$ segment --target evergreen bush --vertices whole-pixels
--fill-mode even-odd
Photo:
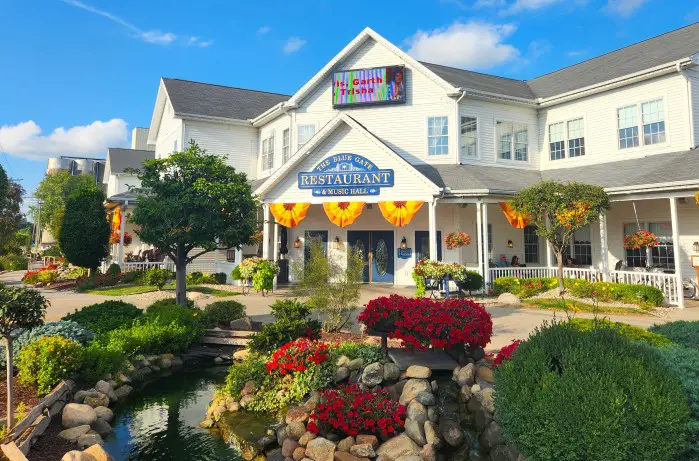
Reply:
[[[285,344],[302,337],[313,339],[320,338],[321,325],[319,321],[308,318],[312,312],[307,305],[294,299],[279,300],[271,305],[272,314],[275,318],[274,322],[263,325],[261,331],[253,335],[248,346],[251,351],[262,353],[270,353]]]
[[[650,331],[664,336],[673,342],[691,348],[699,349],[699,321],[676,321],[667,323],[654,325],[649,329]]]
[[[63,317],[63,320],[73,321],[98,334],[108,332],[118,328],[130,326],[134,319],[138,318],[142,315],[142,311],[134,305],[123,301],[107,301],[87,306]]]
[[[225,301],[219,301],[209,304],[204,307],[204,314],[207,325],[211,327],[214,327],[219,324],[229,325],[231,321],[241,318],[245,316],[245,308],[242,304],[232,300],[227,300]]]

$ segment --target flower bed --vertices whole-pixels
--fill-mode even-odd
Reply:
[[[467,299],[449,299],[441,301],[422,298],[407,298],[396,294],[389,297],[380,297],[369,302],[357,319],[368,327],[388,332],[388,337],[402,340],[406,347],[415,349],[442,348],[463,344],[476,348],[483,348],[489,343],[492,335],[492,321],[490,315],[483,306]]]
[[[266,363],[266,368],[269,374],[276,373],[283,376],[289,374],[306,370],[310,366],[314,365],[318,366],[323,362],[328,359],[328,345],[321,342],[309,340],[305,338],[300,338],[284,345],[274,353],[271,360]]]

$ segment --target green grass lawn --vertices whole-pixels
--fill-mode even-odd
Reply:
[[[126,285],[97,288],[85,291],[84,293],[107,296],[125,296],[152,292],[157,291],[157,287],[139,284],[130,284]],[[241,293],[201,286],[188,286],[186,291],[198,292],[215,297],[226,297],[235,296]],[[164,291],[175,291],[175,283],[173,282],[164,287]]]
[[[591,313],[595,312],[609,314],[647,314],[650,309],[642,307],[630,308],[603,306],[598,306],[596,309],[593,304],[570,300],[566,300],[565,303],[567,309],[573,312],[587,312]],[[535,299],[525,299],[521,302],[527,306],[548,310],[564,311],[561,299],[543,298],[537,298]]]

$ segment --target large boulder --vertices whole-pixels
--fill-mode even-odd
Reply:
[[[62,424],[64,428],[71,428],[84,425],[90,425],[97,420],[97,415],[95,411],[90,405],[71,403],[64,407],[62,415]]]
[[[113,389],[109,382],[108,382],[104,380],[99,380],[95,385],[95,389],[100,393],[108,395]]]
[[[286,427],[286,433],[289,438],[293,439],[298,441],[306,432],[306,427],[304,423],[300,421],[296,421],[289,423]]]
[[[350,454],[357,457],[364,458],[372,458],[376,456],[373,444],[367,443],[357,444],[353,445],[350,449]]]
[[[481,404],[482,408],[491,413],[495,413],[494,398],[494,389],[490,388],[486,388],[479,391],[474,395],[475,399]]]
[[[419,421],[409,418],[405,422],[404,429],[405,427],[405,433],[416,443],[421,446],[424,446],[427,442],[425,437],[424,428],[424,421]]]
[[[286,423],[289,424],[293,422],[306,422],[309,417],[309,411],[305,407],[301,406],[296,406],[298,407],[293,407],[288,410],[285,419]]]
[[[394,461],[401,457],[408,456],[419,456],[421,449],[407,434],[402,434],[388,440],[379,447],[376,453],[379,458],[383,456],[386,459]]]
[[[457,422],[450,420],[445,420],[440,423],[440,430],[443,438],[447,444],[455,448],[460,447],[463,443],[464,439],[464,435],[462,430]]]
[[[114,390],[114,393],[119,400],[120,400],[124,398],[130,394],[133,390],[133,389],[130,385],[126,384],[123,385]]]
[[[378,386],[383,380],[383,366],[380,362],[376,362],[368,365],[364,368],[361,379],[362,383],[370,387]]]
[[[305,453],[307,457],[315,461],[334,461],[335,444],[323,437],[318,437],[308,442]]]
[[[314,432],[307,431],[300,437],[299,441],[300,445],[304,447],[307,446],[308,442],[318,437],[317,436]]]
[[[85,449],[83,453],[89,454],[94,457],[96,461],[115,461],[104,449],[101,445],[93,445]]]
[[[59,432],[58,437],[62,439],[72,443],[76,443],[79,437],[86,434],[90,431],[90,425],[82,425],[67,429]]]
[[[436,399],[434,395],[430,392],[425,391],[423,392],[419,392],[416,396],[415,400],[422,404],[426,406],[432,406],[436,405]]]
[[[84,449],[96,444],[99,445],[104,445],[104,441],[100,435],[93,431],[92,431],[78,438],[77,442],[79,449]]]
[[[372,448],[376,449],[379,445],[379,443],[378,439],[375,435],[367,434],[360,434],[356,436],[356,444],[359,445],[364,444],[368,444],[372,446]]]
[[[103,420],[98,419],[91,425],[91,429],[98,433],[100,436],[104,437],[112,432],[112,428],[109,423]]]
[[[344,366],[341,366],[335,371],[334,376],[334,381],[335,383],[339,383],[343,381],[349,377],[350,373],[350,369]]]
[[[430,368],[425,366],[417,365],[412,365],[407,368],[406,373],[406,378],[411,378],[426,379],[431,377],[432,372]]]
[[[104,421],[108,423],[112,421],[114,415],[113,414],[112,410],[106,407],[95,407],[94,410],[97,416],[97,419],[100,420]]]
[[[472,386],[475,382],[475,364],[469,363],[463,367],[455,369],[453,375],[453,380],[456,381],[459,386]]]
[[[87,396],[84,400],[84,404],[94,408],[101,406],[109,406],[110,399],[108,394],[98,393],[98,395],[93,395]]]
[[[394,363],[390,362],[383,365],[383,376],[385,381],[397,381],[400,377],[400,368]]]
[[[400,397],[399,402],[406,405],[416,398],[417,394],[420,392],[430,391],[431,387],[430,383],[425,379],[409,379],[406,383],[403,389]]]
[[[477,368],[476,377],[476,381],[485,381],[486,383],[493,384],[495,381],[494,374],[492,369],[486,366],[481,366]]]
[[[337,451],[345,452],[349,452],[351,448],[355,443],[355,439],[352,437],[346,437],[338,442],[337,447],[336,446]]]
[[[431,421],[426,421],[424,425],[424,429],[425,437],[427,444],[433,445],[436,448],[441,448],[442,442],[439,436],[439,431],[438,427],[436,423]]]
[[[249,331],[253,330],[253,322],[248,316],[231,321],[229,325],[230,329],[233,330]]]
[[[511,293],[502,293],[502,294],[498,296],[497,301],[499,304],[508,305],[514,305],[521,304],[522,300],[518,297],[515,295]]]
[[[72,450],[64,455],[61,459],[61,461],[97,461],[94,457],[88,453],[76,450]]]
[[[295,450],[300,447],[299,443],[296,441],[289,438],[285,440],[282,446],[282,453],[286,458],[292,457]]]
[[[424,422],[428,419],[428,414],[425,406],[416,400],[413,400],[407,407],[407,418],[416,420]]]
[[[479,440],[481,445],[491,450],[493,447],[506,443],[503,437],[499,426],[496,422],[492,422],[482,433]]]

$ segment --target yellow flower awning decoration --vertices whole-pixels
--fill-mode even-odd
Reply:
[[[365,202],[331,202],[329,203],[324,203],[323,206],[324,210],[330,221],[340,227],[345,227],[350,225],[362,214]]]
[[[515,210],[509,202],[499,202],[499,205],[508,221],[513,227],[520,229],[524,229],[530,222],[527,216]]]
[[[305,218],[311,203],[276,203],[270,205],[270,210],[276,221],[280,224],[288,228],[295,227]]]
[[[424,201],[390,201],[386,202],[379,202],[378,204],[382,214],[386,220],[395,226],[402,227],[408,224],[423,205]]]
[[[113,212],[112,219],[112,227],[111,225],[112,232],[120,232],[121,226],[121,220],[122,218],[121,213],[121,209],[120,207],[116,207]]]

